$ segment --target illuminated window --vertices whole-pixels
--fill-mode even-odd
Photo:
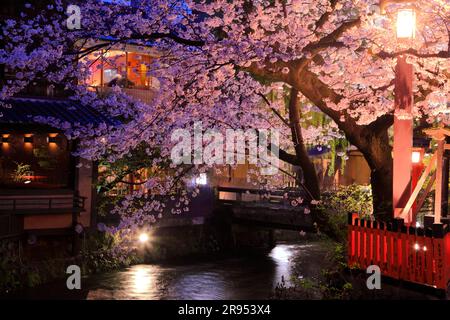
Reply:
[[[48,189],[55,188],[65,188],[69,187],[71,172],[70,153],[67,139],[61,136],[57,138],[57,143],[49,143],[49,139],[56,138],[54,134],[36,133],[38,134],[12,134],[8,136],[9,142],[0,148],[0,187],[9,189],[24,188]],[[29,140],[29,138],[33,138],[32,142],[24,142],[25,139]]]
[[[111,82],[114,79],[118,77],[118,73],[117,69],[105,69],[104,72],[104,82],[107,83]]]

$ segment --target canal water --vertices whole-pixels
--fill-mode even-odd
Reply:
[[[222,258],[213,258],[199,262],[189,262],[166,264],[144,264],[132,266],[124,270],[90,276],[82,279],[82,289],[69,291],[65,287],[65,281],[36,288],[21,293],[21,298],[38,299],[94,299],[99,300],[122,299],[210,299],[214,300],[225,299],[267,299],[272,295],[275,287],[283,279],[288,286],[293,278],[309,278],[316,279],[320,276],[322,263],[325,255],[325,249],[318,243],[279,243],[270,253],[258,255],[244,255]]]

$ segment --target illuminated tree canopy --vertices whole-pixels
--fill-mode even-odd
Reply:
[[[392,161],[388,130],[393,122],[394,67],[397,56],[406,54],[416,70],[414,117],[420,124],[449,123],[448,111],[450,54],[450,3],[445,0],[420,1],[416,3],[417,31],[414,41],[407,43],[398,41],[395,36],[395,11],[405,4],[389,4],[384,15],[380,14],[377,0],[283,0],[189,1],[143,0],[132,6],[94,1],[80,1],[81,15],[81,29],[67,29],[66,3],[60,0],[40,9],[28,4],[19,19],[5,21],[0,40],[4,45],[0,52],[0,63],[16,75],[1,88],[0,99],[4,101],[33,83],[42,79],[66,91],[72,98],[122,120],[121,126],[80,127],[65,123],[53,124],[62,128],[70,138],[83,137],[83,148],[78,151],[82,157],[95,160],[106,157],[111,163],[122,158],[145,141],[147,154],[156,166],[166,163],[172,144],[168,138],[174,129],[188,127],[195,121],[202,121],[204,126],[221,130],[229,128],[278,128],[282,133],[280,158],[289,163],[301,166],[305,174],[305,184],[316,198],[321,195],[305,149],[305,142],[314,142],[318,131],[302,129],[299,123],[303,113],[313,106],[333,120],[327,127],[331,133],[339,131],[362,152],[372,171],[372,188],[377,206],[389,201],[392,193]],[[123,48],[125,44],[153,48],[159,56],[148,65],[152,76],[159,80],[159,89],[148,103],[131,98],[117,85],[108,95],[102,95],[92,90],[86,80],[93,71],[91,65],[109,50]],[[149,178],[146,184],[165,193],[179,183],[186,168],[172,168],[171,179]],[[286,88],[289,96],[289,104],[284,101]]]

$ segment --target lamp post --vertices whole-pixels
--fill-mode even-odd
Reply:
[[[395,96],[394,131],[393,152],[393,202],[394,218],[399,217],[411,194],[412,153],[413,131],[412,109],[413,103],[413,66],[407,62],[406,55],[397,56],[397,64],[395,68],[395,88],[394,92]],[[396,32],[398,41],[413,41],[415,33],[415,22],[416,18],[414,9],[409,8],[397,10]],[[409,223],[412,221],[404,221]]]

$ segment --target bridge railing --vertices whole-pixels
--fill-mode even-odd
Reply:
[[[224,203],[232,204],[236,202],[254,202],[288,204],[293,200],[296,200],[303,203],[309,202],[310,200],[307,194],[303,190],[295,188],[291,188],[275,190],[270,190],[248,189],[228,187],[216,187],[215,191],[216,193],[216,198],[219,202]]]
[[[364,269],[371,265],[379,266],[383,275],[396,279],[427,285],[446,290],[450,280],[450,233],[447,225],[442,225],[437,228],[417,228],[404,226],[400,220],[388,223],[358,219],[358,214],[349,214],[348,238],[349,242],[348,255],[349,266]]]

